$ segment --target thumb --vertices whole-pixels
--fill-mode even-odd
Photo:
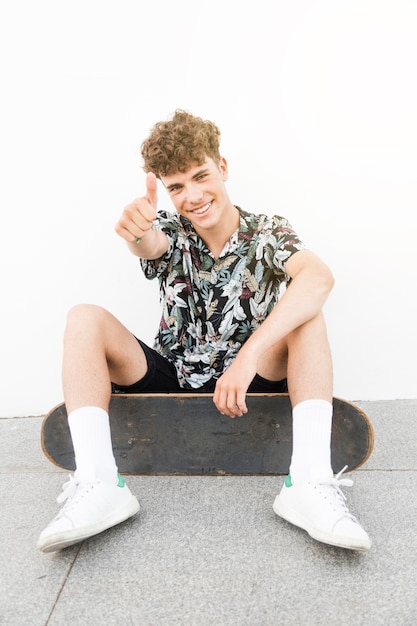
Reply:
[[[157,200],[158,202],[157,193],[157,179],[154,173],[149,172],[146,177],[146,191],[147,189],[146,197],[155,209],[157,208]]]

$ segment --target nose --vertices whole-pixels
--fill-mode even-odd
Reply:
[[[191,204],[196,204],[202,200],[203,196],[203,191],[200,185],[199,185],[195,183],[190,183],[186,188],[186,197],[187,201]]]

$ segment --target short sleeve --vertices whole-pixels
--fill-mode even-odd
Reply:
[[[177,242],[179,229],[181,225],[178,214],[165,211],[158,211],[158,219],[157,228],[166,234],[169,242],[168,249],[163,256],[157,259],[140,259],[140,263],[145,276],[147,279],[151,280],[164,274],[170,265],[173,252]]]
[[[285,262],[295,253],[305,248],[304,244],[299,237],[286,218],[279,216],[270,217],[262,215],[258,217],[256,245],[256,259],[263,262],[277,274],[286,274],[285,269]]]
[[[283,271],[285,271],[284,266],[285,262],[295,253],[306,248],[305,244],[301,240],[296,232],[286,218],[276,216],[273,218],[274,226],[275,245],[274,246],[273,265]]]

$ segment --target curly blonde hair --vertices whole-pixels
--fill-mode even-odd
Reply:
[[[141,149],[144,165],[144,172],[153,172],[158,178],[171,175],[177,172],[186,172],[193,164],[202,165],[207,157],[211,157],[217,164],[220,159],[219,145],[220,141],[220,130],[214,123],[192,115],[186,111],[177,108],[171,120],[159,122],[153,127],[149,136],[142,144]]]

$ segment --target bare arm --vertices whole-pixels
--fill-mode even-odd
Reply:
[[[258,369],[258,363],[263,354],[274,344],[281,340],[294,330],[319,314],[334,284],[334,279],[328,267],[313,253],[307,250],[303,250],[294,254],[285,265],[286,271],[292,279],[285,293],[279,302],[260,326],[246,342],[240,350],[234,362],[218,380],[214,396],[214,402],[220,411],[231,416],[240,415],[247,411],[245,400],[247,389]],[[236,405],[240,406],[240,411],[236,411]]]
[[[157,229],[153,229],[154,222],[157,218],[156,210],[157,206],[157,181],[154,173],[149,173],[146,178],[146,196],[138,198],[126,206],[120,218],[115,227],[116,232],[126,241],[131,252],[137,257],[147,259],[157,259],[168,250],[168,239],[166,235]]]
[[[284,295],[269,315],[243,346],[239,354],[243,353],[246,358],[253,358],[257,361],[266,349],[315,316],[321,311],[334,283],[333,277],[328,267],[312,252],[305,249],[294,254],[285,264],[286,271],[292,280]]]

